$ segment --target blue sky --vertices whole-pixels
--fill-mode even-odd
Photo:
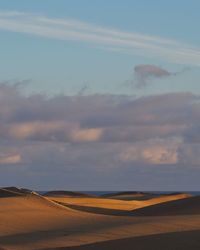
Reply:
[[[199,182],[200,174],[200,84],[200,57],[199,16],[200,2],[196,0],[187,1],[141,0],[142,1],[101,0],[0,0],[0,157],[0,186],[14,185],[43,190],[48,189],[101,190],[200,190]]]
[[[87,85],[91,93],[130,93],[130,89],[123,86],[124,82],[132,78],[134,66],[138,64],[152,64],[161,66],[173,72],[180,71],[188,67],[191,69],[184,74],[184,77],[177,77],[176,82],[172,89],[190,91],[200,91],[197,85],[197,80],[200,75],[198,66],[194,63],[192,66],[191,60],[179,60],[177,64],[174,60],[168,60],[165,55],[157,56],[152,53],[150,56],[136,51],[116,51],[116,46],[101,44],[90,42],[85,42],[80,39],[76,40],[43,37],[30,33],[30,34],[11,31],[5,28],[0,30],[1,42],[0,50],[2,59],[1,68],[1,81],[8,80],[31,80],[26,90],[31,91],[50,93],[57,93],[64,92],[71,95],[78,93],[83,86]],[[199,1],[166,1],[128,1],[92,1],[68,1],[56,0],[40,1],[10,1],[0,1],[0,9],[2,13],[14,11],[21,13],[29,13],[29,15],[38,15],[53,19],[76,20],[108,29],[116,29],[121,32],[136,33],[153,37],[159,37],[165,39],[171,39],[176,41],[188,47],[194,47],[195,51],[199,51],[199,37],[196,35],[198,30],[198,18]],[[145,91],[141,91],[131,89],[134,93],[145,94],[145,93],[170,92],[172,84],[168,86],[160,84],[154,85]],[[190,87],[185,80],[185,79],[190,78]],[[23,23],[27,22],[27,17],[24,17]]]

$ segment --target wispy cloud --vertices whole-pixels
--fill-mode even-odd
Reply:
[[[134,69],[134,73],[136,77],[136,87],[141,88],[141,87],[145,87],[147,83],[147,79],[148,80],[152,78],[159,78],[168,77],[175,74],[172,73],[160,67],[153,65],[136,65]]]
[[[159,58],[165,61],[176,63],[200,66],[200,49],[172,39],[163,38],[158,36],[148,35],[132,32],[127,32],[112,28],[98,26],[98,25],[71,19],[66,19],[50,18],[40,14],[17,12],[15,11],[9,12],[4,11],[0,13],[0,29],[15,32],[30,34],[43,37],[55,39],[77,41],[105,47],[105,49],[110,49],[115,51],[151,57]]]

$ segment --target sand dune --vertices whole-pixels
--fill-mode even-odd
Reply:
[[[125,192],[110,193],[101,195],[100,197],[105,198],[113,199],[118,200],[147,200],[158,197],[162,196],[166,196],[182,194],[183,193],[175,193],[161,194],[157,193],[149,192],[127,191],[123,191]]]
[[[4,197],[8,197],[21,196],[26,195],[32,193],[34,193],[30,190],[26,189],[22,189],[14,187],[6,187],[4,188],[0,188],[0,198]]]
[[[156,216],[154,215],[160,216],[175,215],[200,214],[200,198],[199,196],[197,197],[188,197],[187,199],[183,199],[175,200],[170,202],[166,202],[159,204],[154,204],[151,206],[146,207],[133,211],[134,216],[135,215],[150,216]]]
[[[33,193],[10,197],[9,196],[0,198],[0,248],[8,250],[35,250],[52,248],[53,249],[64,247],[80,246],[82,245],[121,239],[126,238],[143,236],[146,237],[152,235],[163,233],[178,232],[196,230],[200,230],[200,215],[166,216],[117,216],[103,215],[88,213],[71,209],[65,206],[60,205],[53,201],[48,197],[43,197]],[[73,198],[74,200],[78,199],[87,199],[85,198]],[[114,201],[108,199],[110,203]],[[90,200],[95,198],[86,198]],[[183,198],[186,200],[191,198]],[[197,201],[193,200],[194,204]]]
[[[122,212],[125,211],[130,211],[148,206],[165,202],[168,202],[176,200],[183,199],[190,197],[191,197],[191,195],[182,193],[184,194],[165,195],[161,195],[157,197],[151,199],[145,200],[119,200],[104,198],[73,198],[69,197],[51,196],[49,198],[60,203],[61,204],[65,205],[74,209],[81,210],[87,212],[91,212],[95,213],[111,215],[111,214],[116,215],[123,215],[127,214]]]

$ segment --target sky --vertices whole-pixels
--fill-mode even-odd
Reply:
[[[171,0],[167,1],[161,0],[127,0],[123,1],[87,0],[0,0],[0,165],[0,186],[19,186],[39,190],[57,189],[80,190],[139,190],[200,191],[200,125],[200,39],[198,32],[200,2],[196,0],[187,1]]]

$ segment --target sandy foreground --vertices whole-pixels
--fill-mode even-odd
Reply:
[[[200,249],[200,216],[200,198],[184,194],[165,195],[157,197],[146,197],[144,200],[124,199],[105,198],[68,196],[64,195],[43,196],[17,189],[0,189],[0,249],[8,250],[49,249],[109,249],[136,249],[140,250],[145,249]]]

